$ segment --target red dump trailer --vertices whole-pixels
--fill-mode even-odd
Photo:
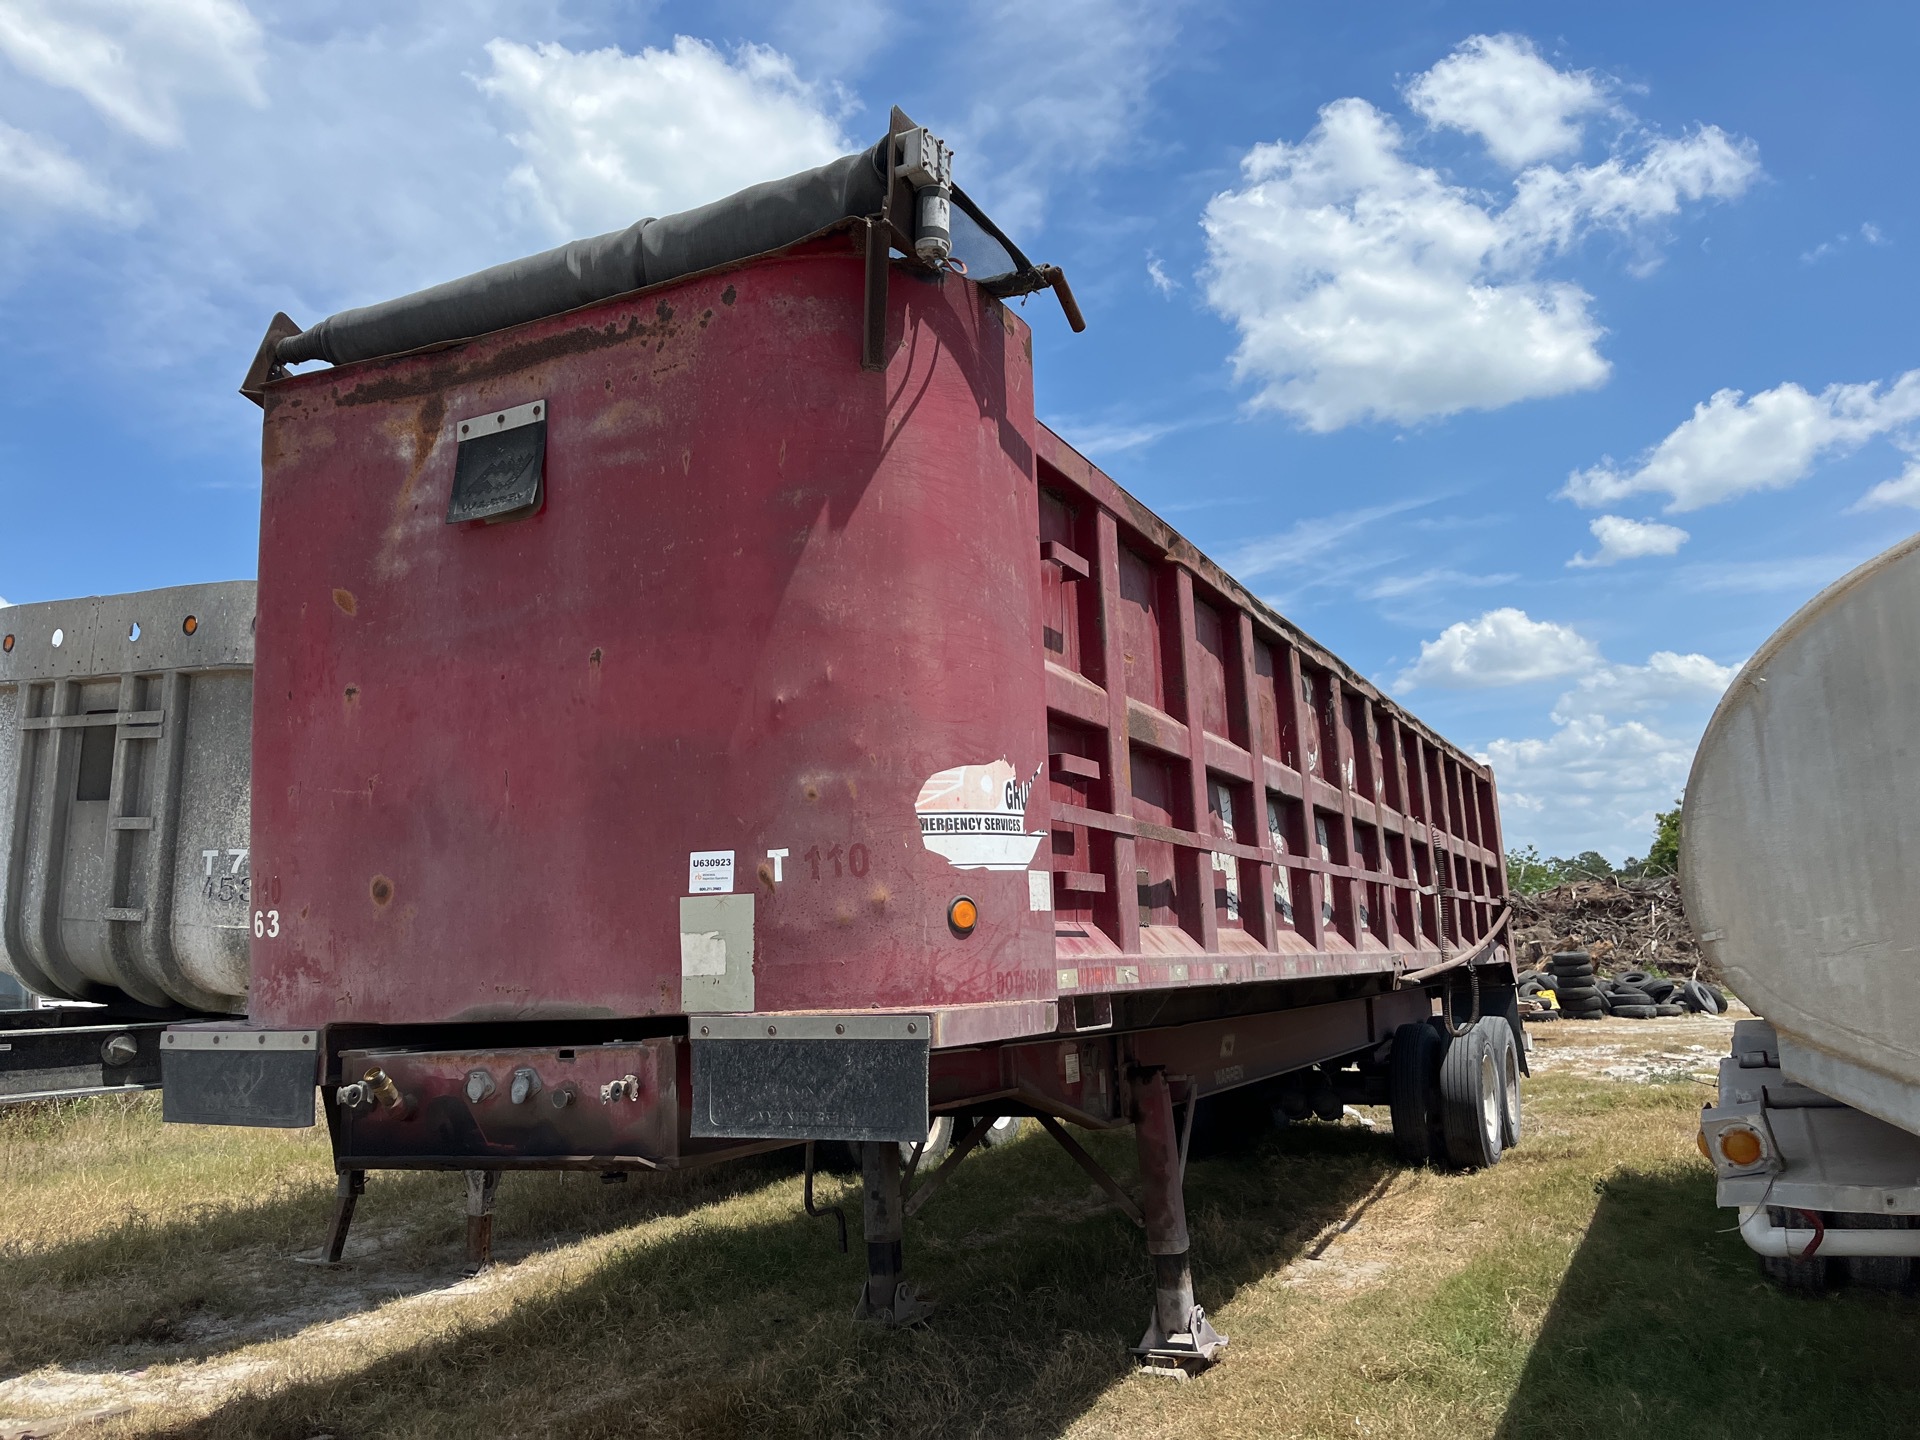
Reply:
[[[366,311],[325,339],[279,318],[246,387],[265,407],[253,755],[251,988],[246,1021],[175,1028],[163,1049],[170,1119],[307,1125],[318,1080],[341,1179],[334,1257],[369,1169],[466,1170],[477,1247],[500,1171],[558,1167],[614,1172],[692,1165],[802,1141],[856,1141],[866,1170],[867,1315],[902,1322],[923,1313],[902,1266],[902,1223],[1002,1116],[1036,1117],[1144,1228],[1157,1282],[1145,1360],[1199,1366],[1223,1344],[1193,1300],[1180,1181],[1196,1104],[1250,1086],[1294,1113],[1390,1099],[1407,1158],[1484,1165],[1517,1138],[1521,1051],[1504,923],[1505,878],[1493,777],[1258,600],[1034,417],[1031,332],[1007,297],[1058,284],[955,195],[1000,258],[964,273],[931,248],[914,148],[938,144],[900,118],[835,197],[849,212],[778,245],[655,282],[652,250],[610,298],[545,297],[439,339]],[[1061,1125],[1137,1128],[1143,1195],[1136,1203]],[[936,1168],[926,1143],[947,1122],[954,1140]],[[333,368],[288,373],[315,353]]]

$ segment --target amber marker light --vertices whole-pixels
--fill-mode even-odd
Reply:
[[[4,649],[5,653],[11,653],[14,647],[15,641],[15,636],[8,633],[0,643],[0,649]]]
[[[191,615],[185,617],[182,627],[184,633],[190,636],[196,633],[198,626],[197,616]]]
[[[978,910],[975,901],[968,897],[963,896],[951,901],[948,912],[948,919],[950,927],[956,934],[964,936],[972,932],[978,922]]]
[[[1743,1168],[1758,1163],[1763,1153],[1762,1141],[1756,1131],[1745,1127],[1724,1129],[1718,1138],[1718,1144],[1721,1154],[1731,1165]]]

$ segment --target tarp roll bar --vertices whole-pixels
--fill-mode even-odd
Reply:
[[[340,312],[307,329],[278,339],[272,356],[281,366],[316,360],[344,364],[496,331],[788,245],[844,218],[870,215],[880,211],[889,181],[885,139],[873,147],[792,176],[758,184],[707,205],[666,217],[644,218],[622,230],[576,241],[385,302]]]

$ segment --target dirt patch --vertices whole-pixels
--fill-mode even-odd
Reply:
[[[1687,1079],[1717,1080],[1719,1060],[1729,1052],[1733,1022],[1752,1015],[1736,1002],[1725,1015],[1692,1014],[1651,1020],[1605,1019],[1595,1021],[1565,1020],[1527,1026],[1532,1043],[1530,1062],[1536,1073],[1551,1073],[1638,1083],[1659,1083]]]

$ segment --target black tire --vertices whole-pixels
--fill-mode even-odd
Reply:
[[[1809,1295],[1822,1294],[1835,1287],[1841,1275],[1840,1266],[1828,1258],[1818,1256],[1808,1260],[1792,1259],[1781,1257],[1760,1257],[1761,1273],[1781,1288]],[[1805,1229],[1811,1223],[1804,1212],[1769,1206],[1769,1214],[1774,1225]]]
[[[1612,1007],[1611,1014],[1616,1018],[1649,1019],[1656,1018],[1656,1007],[1645,1004],[1627,1004]]]
[[[1655,979],[1639,987],[1657,1004],[1672,1003],[1678,988],[1677,984],[1670,980]]]
[[[1582,1002],[1599,999],[1601,992],[1591,984],[1565,983],[1555,988],[1556,997],[1563,1003]]]
[[[1008,1143],[1017,1138],[1026,1127],[1026,1119],[1018,1116],[1007,1116],[996,1119],[990,1126],[980,1142],[982,1146],[993,1147]]]
[[[1685,1005],[1671,1003],[1656,1003],[1654,1007],[1657,1017],[1674,1017],[1681,1016],[1687,1013]]]
[[[1500,1084],[1501,1151],[1511,1149],[1519,1143],[1523,1128],[1523,1093],[1519,1043],[1508,1020],[1503,1016],[1485,1016],[1476,1028],[1484,1028],[1494,1048]]]
[[[1679,999],[1686,1009],[1693,1012],[1718,1013],[1714,1002],[1704,986],[1698,980],[1688,979],[1679,989]]]
[[[1590,953],[1584,950],[1556,952],[1551,956],[1550,963],[1557,967],[1562,963],[1590,963],[1591,958]]]
[[[1416,1022],[1402,1025],[1395,1030],[1389,1061],[1389,1102],[1395,1150],[1405,1163],[1418,1166],[1440,1157],[1433,1144],[1440,1106],[1438,1078],[1444,1041],[1431,1024]]]
[[[1622,1006],[1650,1006],[1654,1003],[1651,998],[1643,992],[1631,989],[1620,989],[1608,993],[1604,998],[1609,1010],[1617,1011]]]
[[[916,1173],[925,1174],[938,1165],[952,1145],[954,1134],[954,1118],[949,1115],[933,1117],[919,1162],[919,1169]],[[899,1142],[902,1167],[912,1163],[915,1146],[907,1142]]]
[[[1550,988],[1541,981],[1536,979],[1522,979],[1517,986],[1517,993],[1522,997],[1530,998],[1539,994],[1543,989]]]
[[[1847,1257],[1841,1263],[1848,1284],[1870,1289],[1898,1292],[1910,1292],[1915,1278],[1915,1261],[1910,1257]],[[1906,1218],[1877,1213],[1843,1213],[1833,1216],[1829,1223],[1851,1229],[1874,1230],[1902,1230],[1908,1228]]]
[[[1529,981],[1544,982],[1550,981],[1551,977],[1548,972],[1537,969],[1528,969],[1520,972],[1516,978],[1519,983],[1523,984]]]
[[[1591,961],[1582,959],[1578,961],[1555,961],[1551,966],[1551,973],[1561,978],[1590,977],[1594,974],[1594,967]]]
[[[1621,973],[1617,978],[1617,983],[1636,989],[1641,989],[1654,978],[1648,972],[1639,970],[1632,970]]]
[[[1543,1023],[1556,1021],[1561,1017],[1558,1011],[1543,1008],[1523,1015],[1523,1021],[1527,1023]]]
[[[1441,1110],[1447,1160],[1453,1168],[1463,1170],[1482,1168],[1498,1163],[1501,1153],[1501,1111],[1498,1058],[1485,1025],[1476,1023],[1465,1035],[1454,1038],[1440,1066]]]
[[[1717,987],[1711,984],[1703,984],[1703,988],[1714,1003],[1714,1013],[1723,1014],[1727,1012],[1728,1002],[1724,993]]]

